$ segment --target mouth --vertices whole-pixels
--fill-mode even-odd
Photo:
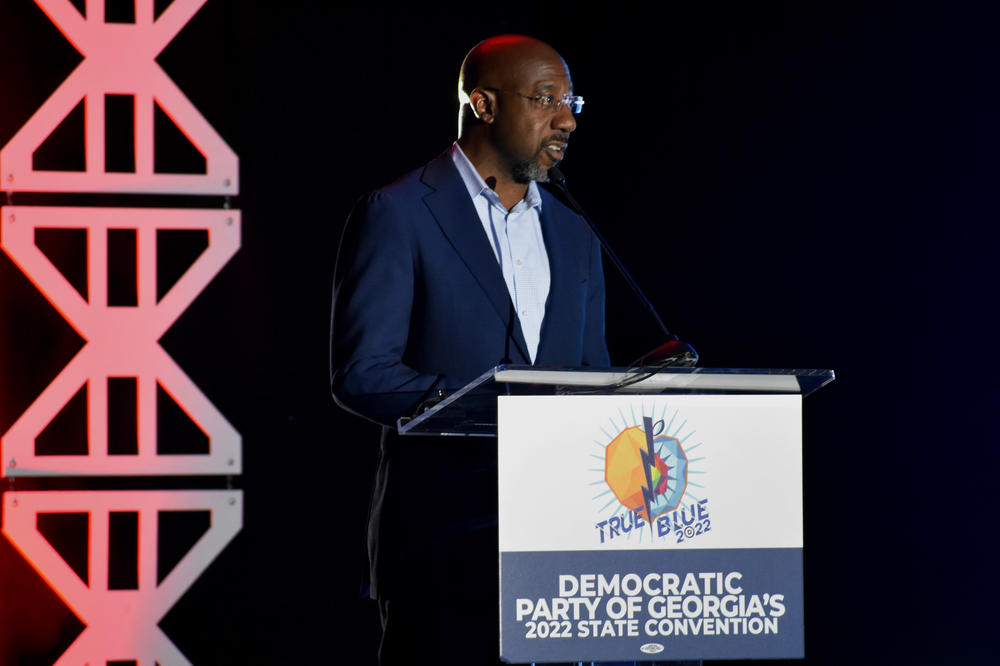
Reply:
[[[562,161],[569,142],[558,140],[553,140],[544,143],[542,147],[544,152],[546,152],[554,162]]]

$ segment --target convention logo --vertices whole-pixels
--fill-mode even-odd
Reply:
[[[621,538],[662,540],[671,539],[677,544],[693,539],[711,530],[707,498],[704,494],[704,471],[698,470],[696,464],[705,459],[695,451],[703,442],[691,441],[694,430],[685,430],[687,422],[683,420],[676,426],[678,414],[676,409],[667,422],[665,405],[659,418],[645,415],[630,420],[620,411],[621,425],[611,419],[612,429],[601,428],[606,442],[596,441],[603,449],[603,468],[593,470],[603,472],[603,479],[592,483],[605,488],[592,499],[602,504],[598,510],[601,519],[596,524],[599,542],[603,543]]]

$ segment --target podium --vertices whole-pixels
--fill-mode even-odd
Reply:
[[[499,505],[500,657],[509,663],[541,662],[769,658],[804,657],[802,567],[802,398],[835,379],[830,370],[536,368],[529,366],[497,366],[452,395],[443,396],[417,417],[398,421],[399,433],[497,438]]]

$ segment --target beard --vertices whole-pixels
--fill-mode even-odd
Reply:
[[[545,150],[545,146],[552,142],[560,142],[565,146],[569,140],[569,134],[550,136],[533,156],[525,160],[515,161],[511,169],[512,180],[520,184],[528,184],[532,181],[543,183],[550,181],[548,168],[543,168],[540,162],[542,154]]]
[[[512,178],[516,183],[523,184],[528,184],[532,181],[543,182],[548,182],[549,178],[548,174],[548,170],[542,167],[537,154],[529,160],[515,163],[512,168]]]

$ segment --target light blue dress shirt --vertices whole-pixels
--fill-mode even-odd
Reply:
[[[529,185],[526,196],[509,211],[502,205],[496,192],[489,188],[456,142],[451,149],[451,157],[469,193],[501,270],[518,317],[531,360],[535,360],[540,338],[540,333],[551,282],[550,269],[541,229],[539,216],[542,204],[537,185],[533,180]]]

